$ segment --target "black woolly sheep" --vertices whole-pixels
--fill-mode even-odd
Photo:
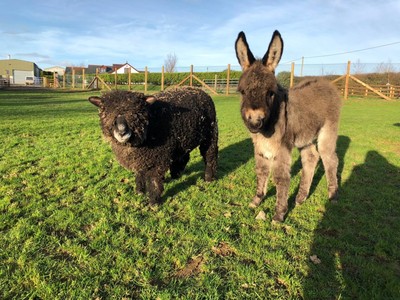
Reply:
[[[205,165],[205,181],[211,181],[215,179],[216,175],[218,148],[218,129],[214,104],[210,96],[200,89],[192,88],[181,88],[164,92],[151,96],[146,96],[142,93],[123,91],[114,91],[106,93],[101,97],[90,97],[88,100],[99,108],[100,124],[105,138],[111,143],[112,149],[117,159],[122,166],[136,173],[136,192],[141,193],[149,192],[150,204],[159,202],[164,189],[163,185],[166,171],[170,170],[171,178],[178,178],[184,170],[189,160],[190,151],[199,146]]]

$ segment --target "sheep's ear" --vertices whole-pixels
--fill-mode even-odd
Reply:
[[[250,65],[254,63],[255,59],[254,56],[250,50],[244,32],[242,32],[244,31],[240,32],[235,43],[235,45],[236,55],[240,65],[241,65],[243,71],[245,71]]]
[[[275,30],[272,37],[267,51],[262,59],[262,62],[270,71],[275,72],[275,70],[281,58],[283,51],[283,41],[279,32],[279,31]]]
[[[90,97],[88,99],[89,103],[90,102],[94,105],[98,107],[100,107],[102,105],[102,101],[100,97],[94,96]]]
[[[156,100],[157,99],[153,96],[145,96],[145,101],[149,104],[153,104]]]

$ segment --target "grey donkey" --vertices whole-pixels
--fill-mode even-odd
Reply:
[[[254,152],[256,165],[257,185],[256,194],[249,206],[256,207],[260,204],[266,194],[269,175],[272,169],[273,178],[276,185],[276,206],[273,220],[283,222],[288,209],[288,194],[290,183],[291,155],[294,146],[300,150],[302,166],[301,182],[296,199],[296,205],[303,203],[308,196],[317,163],[321,156],[328,184],[328,195],[330,200],[336,200],[338,196],[338,182],[337,177],[338,159],[336,153],[336,146],[341,105],[341,100],[335,87],[330,83],[322,79],[315,79],[305,80],[294,87],[287,90],[279,85],[275,76],[275,70],[281,58],[283,50],[283,41],[279,32],[275,31],[270,42],[268,49],[262,59],[256,59],[250,50],[244,33],[240,32],[235,44],[236,54],[243,71],[239,81],[238,90],[241,94],[241,112],[242,118],[250,133],[254,146]]]

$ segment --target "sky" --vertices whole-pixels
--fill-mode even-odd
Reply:
[[[200,66],[239,66],[235,55],[234,44],[239,32],[244,31],[253,54],[257,57],[262,57],[266,51],[274,29],[279,30],[284,41],[284,51],[280,65],[290,65],[291,60],[298,64],[304,56],[304,64],[328,64],[345,63],[349,60],[361,63],[400,63],[400,0],[322,0],[282,1],[186,0],[129,1],[125,0],[50,0],[13,0],[2,3],[0,11],[0,59],[12,58],[33,61],[42,69],[54,66],[66,66],[109,65],[128,62],[137,69],[161,67],[170,53],[177,57],[177,67]]]

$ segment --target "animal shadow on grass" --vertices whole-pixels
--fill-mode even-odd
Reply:
[[[350,144],[350,139],[346,136],[338,136],[337,145],[336,150],[339,162],[337,171],[339,190],[339,200],[340,198],[341,176],[343,169],[344,163],[344,157]],[[321,159],[320,159],[316,168],[315,172],[309,192],[309,197],[313,194],[315,190],[325,173],[322,163]],[[291,171],[292,176],[300,172],[302,168],[301,158],[300,156],[293,165]],[[299,186],[291,197],[290,197],[288,205],[288,213],[295,208],[295,198],[298,192],[299,188]]]
[[[248,162],[253,156],[253,146],[251,141],[249,138],[223,148],[219,151],[218,156],[217,181],[228,175],[242,165]],[[190,162],[184,172],[186,176],[185,180],[177,183],[166,188],[162,199],[163,203],[169,197],[171,197],[195,184],[199,178],[204,178],[204,172],[205,166],[203,160],[191,165]]]
[[[399,207],[400,191],[400,168],[390,164],[386,158],[376,151],[369,151],[366,155],[364,163],[354,166],[351,175],[341,186],[339,199],[337,203],[328,203],[323,217],[315,231],[313,243],[310,249],[309,271],[304,283],[304,299],[400,299],[400,211]]]

